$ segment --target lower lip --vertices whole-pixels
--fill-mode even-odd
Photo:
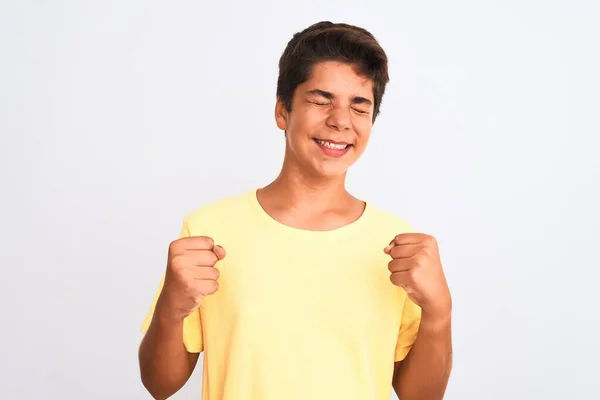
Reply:
[[[316,145],[328,156],[337,158],[341,157],[347,153],[350,149],[352,145],[348,145],[345,149],[333,149],[320,144],[319,143],[315,141]]]

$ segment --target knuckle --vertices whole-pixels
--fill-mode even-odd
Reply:
[[[168,250],[170,254],[175,254],[179,253],[181,245],[181,240],[179,239],[177,240],[175,240],[170,243],[169,246]]]
[[[418,275],[419,275],[416,271],[412,270],[411,270],[408,275],[410,282],[414,284],[415,283],[417,283],[419,279]]]
[[[416,281],[417,277],[417,272],[413,269],[412,269],[408,272],[407,277],[408,275],[408,280],[412,282],[413,284]]]
[[[217,291],[218,287],[218,285],[217,281],[213,280],[209,280],[208,282],[207,280],[207,294],[211,294]]]
[[[194,299],[200,296],[201,296],[201,294],[196,288],[189,284],[185,284],[183,290],[183,291],[187,297]]]
[[[217,259],[213,252],[208,250],[204,251],[202,251],[195,255],[194,258],[194,265],[203,266],[209,267],[214,265],[215,264]]]
[[[210,294],[214,293],[215,290],[214,285],[212,280],[206,280],[204,281],[203,281],[199,288],[200,293],[204,296],[210,295]]]
[[[170,264],[172,268],[173,269],[178,270],[176,269],[181,269],[182,267],[185,263],[185,257],[181,254],[174,254],[176,255],[172,256]]]
[[[427,245],[425,245],[420,249],[419,254],[421,254],[425,256],[430,256],[432,252],[431,246]]]
[[[388,262],[388,270],[392,272],[395,270],[395,266],[396,264],[395,260]]]
[[[435,237],[430,235],[427,235],[425,238],[425,243],[429,246],[433,246],[437,244],[437,241]]]
[[[417,267],[423,267],[426,263],[428,256],[429,255],[425,252],[421,251],[414,257],[414,261]]]
[[[216,268],[212,267],[204,267],[203,266],[201,275],[202,279],[207,280],[214,280],[218,279],[219,275],[219,271]]]
[[[402,257],[407,255],[407,252],[405,248],[400,246],[398,246],[394,248],[393,257],[398,258]]]
[[[211,237],[205,236],[201,236],[203,237],[199,237],[200,241],[201,241],[202,245],[206,246],[206,248],[212,249],[214,246],[214,241]]]
[[[218,257],[211,251],[205,251],[207,252],[203,252],[202,260],[202,264],[208,266],[214,266],[218,260]]]

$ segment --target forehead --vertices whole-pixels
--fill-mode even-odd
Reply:
[[[344,63],[331,61],[314,64],[311,75],[308,80],[301,85],[308,90],[319,89],[339,95],[360,96],[373,100],[373,84],[372,80],[358,74],[355,66]]]

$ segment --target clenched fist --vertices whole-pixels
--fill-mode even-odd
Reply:
[[[212,238],[199,236],[179,239],[171,243],[169,248],[167,269],[160,301],[162,310],[167,314],[169,319],[182,320],[198,308],[203,298],[216,292],[218,287],[219,270],[214,266],[217,262],[225,257],[225,250],[219,246],[215,246]]]
[[[392,258],[388,265],[391,274],[390,279],[394,284],[405,289],[408,295],[413,302],[420,306],[424,313],[434,317],[446,318],[451,312],[451,296],[442,267],[437,242],[432,236],[418,233],[398,234],[383,251]]]

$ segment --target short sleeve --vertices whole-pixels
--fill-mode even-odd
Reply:
[[[407,296],[404,303],[403,312],[399,334],[395,352],[395,361],[402,361],[407,355],[415,342],[421,318],[421,308],[417,305]]]
[[[187,351],[191,353],[200,353],[203,349],[203,342],[202,327],[200,311],[196,310],[184,319],[183,334],[183,341]],[[156,291],[150,307],[143,321],[141,329],[142,333],[146,333],[151,323],[157,302],[163,288],[165,277],[163,276]],[[179,238],[190,237],[190,233],[187,220],[185,220]]]

